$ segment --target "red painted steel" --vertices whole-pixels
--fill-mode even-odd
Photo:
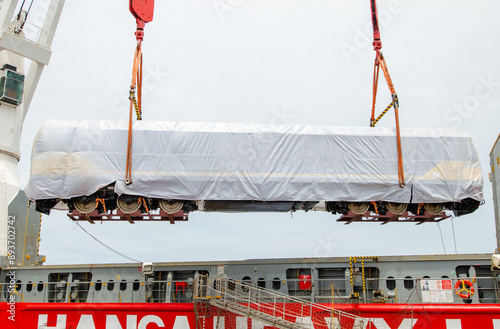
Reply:
[[[129,7],[130,11],[136,19],[139,19],[146,23],[150,22],[153,20],[154,8],[154,0],[130,0]]]
[[[300,279],[299,284],[299,289],[302,290],[310,290],[312,286],[311,275],[300,275],[299,278]]]
[[[129,5],[129,9],[132,14],[136,19],[137,27],[135,34],[137,39],[139,43],[143,40],[144,34],[144,30],[145,24],[153,20],[154,8],[154,0],[130,0]]]

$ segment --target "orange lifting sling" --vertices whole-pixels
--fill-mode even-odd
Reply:
[[[145,23],[151,22],[153,18],[154,8],[154,0],[130,0],[129,5],[130,11],[136,19],[137,29],[135,33],[137,41],[137,45],[135,51],[133,66],[132,79],[129,95],[130,102],[129,125],[128,130],[127,155],[125,182],[127,185],[132,183],[131,173],[132,171],[132,140],[133,110],[135,110],[137,120],[142,120],[142,109],[141,105],[142,97],[142,53],[141,44],[143,39]]]
[[[403,164],[399,119],[399,107],[398,98],[387,67],[384,56],[381,51],[382,45],[380,38],[380,33],[378,23],[376,4],[376,0],[371,0],[371,11],[374,39],[373,45],[376,55],[374,66],[373,83],[373,96],[370,126],[375,127],[376,123],[389,111],[391,107],[394,107],[396,126],[397,148],[399,185],[404,188],[405,182]],[[378,81],[380,69],[381,67],[392,97],[392,101],[376,119],[375,117],[375,111],[376,99],[378,88]]]

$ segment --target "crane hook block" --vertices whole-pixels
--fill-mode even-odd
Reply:
[[[144,22],[145,23],[151,22],[153,20],[154,8],[154,0],[130,0],[129,5],[129,7],[130,11],[135,18]]]

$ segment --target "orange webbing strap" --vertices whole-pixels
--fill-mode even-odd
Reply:
[[[132,81],[130,89],[130,94],[129,98],[131,102],[135,109],[137,120],[142,120],[142,109],[141,105],[142,101],[142,56],[141,43],[139,40],[135,52],[134,60],[132,76]],[[135,95],[136,90],[137,92],[137,99]]]
[[[370,124],[373,128],[379,120],[387,113],[392,106],[396,107],[395,103],[397,103],[397,95],[393,84],[384,58],[382,52],[378,51],[374,66],[373,85],[373,96],[371,118]],[[392,96],[393,100],[379,116],[375,120],[375,114],[376,98],[378,90],[378,85],[379,71],[381,67],[383,72],[383,73]]]
[[[371,127],[374,127],[377,121],[380,120],[381,116],[375,120],[375,112],[376,98],[378,90],[378,80],[380,67],[378,57],[375,60],[374,66],[373,83],[373,97],[372,104],[371,121],[370,123]]]
[[[384,56],[383,56],[382,52],[379,52],[380,63],[389,88],[391,92],[391,94],[395,94],[396,93],[390,76],[388,70],[385,60]]]
[[[381,51],[377,51],[374,67],[373,84],[373,97],[371,119],[370,126],[375,127],[376,123],[388,112],[391,107],[394,107],[396,124],[397,149],[398,165],[398,178],[400,187],[404,187],[405,183],[403,163],[401,143],[401,139],[399,121],[399,105],[398,98],[387,67],[384,56]],[[381,68],[392,96],[392,101],[375,120],[375,113],[376,97],[378,90],[379,69]]]
[[[135,51],[133,67],[132,78],[129,97],[130,101],[129,123],[128,132],[127,152],[126,173],[125,182],[127,185],[132,183],[131,177],[132,167],[132,140],[133,110],[135,109],[137,120],[141,120],[142,110],[141,106],[142,94],[142,58],[141,41],[139,40]],[[137,99],[135,94],[137,90]]]
[[[404,170],[402,152],[401,142],[401,138],[399,122],[399,116],[397,103],[396,101],[394,106],[395,114],[396,126],[397,144],[398,166],[398,174],[400,188],[405,186]]]
[[[105,199],[101,198],[96,198],[96,209],[99,205],[100,202],[103,206],[104,213],[105,212],[107,212],[105,201]]]

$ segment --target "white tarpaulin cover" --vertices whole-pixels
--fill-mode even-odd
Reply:
[[[133,136],[132,185],[125,185],[125,175],[128,122],[83,120],[79,121],[48,121],[35,138],[32,155],[31,176],[25,191],[30,199],[68,198],[90,194],[114,182],[116,193],[168,199],[195,200],[324,201],[383,201],[413,203],[458,201],[468,198],[483,201],[482,187],[483,183],[478,155],[469,136],[460,130],[442,129],[405,129],[401,130],[406,187],[401,188],[398,183],[397,157],[395,132],[393,128],[346,127],[220,123],[156,122],[138,121],[134,123]]]

